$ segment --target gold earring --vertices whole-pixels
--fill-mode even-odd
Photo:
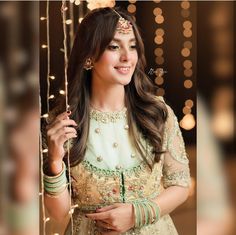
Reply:
[[[85,62],[84,67],[86,70],[89,70],[93,68],[92,59],[91,58],[87,58]]]

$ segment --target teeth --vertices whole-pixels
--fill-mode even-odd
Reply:
[[[129,71],[129,68],[125,67],[120,68],[122,67],[116,69],[118,69],[118,70],[126,72],[127,71]]]

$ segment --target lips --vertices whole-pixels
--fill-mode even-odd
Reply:
[[[114,67],[119,73],[124,74],[128,74],[130,72],[130,68],[132,67],[128,66],[117,66],[115,67]]]

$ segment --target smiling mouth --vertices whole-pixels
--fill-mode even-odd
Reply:
[[[131,67],[129,66],[120,66],[118,67],[113,67],[120,73],[125,74],[129,73]]]

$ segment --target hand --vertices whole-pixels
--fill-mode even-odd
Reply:
[[[77,137],[77,132],[75,128],[73,127],[67,127],[70,126],[77,126],[77,125],[74,120],[69,119],[69,114],[70,116],[71,112],[64,112],[57,116],[53,122],[49,125],[47,127],[47,140],[48,146],[49,166],[52,174],[57,174],[61,171],[62,167],[62,160],[65,154],[65,151],[63,146],[65,142],[71,138],[73,138]]]
[[[114,235],[125,232],[134,227],[134,213],[132,204],[128,203],[116,203],[113,205],[107,206],[100,209],[97,209],[97,213],[87,214],[86,216],[89,218],[97,221],[96,224],[100,227],[106,230],[110,230],[111,231],[104,232],[103,235]]]

